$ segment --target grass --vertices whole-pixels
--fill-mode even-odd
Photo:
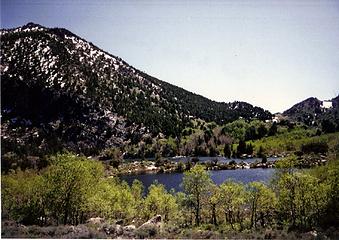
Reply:
[[[277,134],[277,135],[260,139],[261,140],[250,141],[254,147],[255,151],[258,151],[261,145],[264,148],[267,154],[272,154],[274,155],[280,153],[292,152],[300,150],[301,146],[308,143],[313,142],[326,142],[329,146],[330,150],[335,150],[335,148],[338,148],[339,142],[339,132],[328,134],[324,134],[319,136],[315,135],[315,130],[311,129],[305,130],[301,128],[290,131],[285,131]]]

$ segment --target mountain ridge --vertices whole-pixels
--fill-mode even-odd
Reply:
[[[272,114],[263,109],[244,102],[237,101],[230,103],[212,101],[202,96],[153,77],[131,66],[123,60],[101,49],[64,28],[47,28],[35,23],[29,23],[24,26],[12,29],[2,29],[1,68],[3,87],[2,101],[3,105],[2,113],[3,119],[2,129],[5,139],[18,139],[23,148],[29,142],[36,142],[36,148],[43,148],[43,144],[52,145],[48,141],[59,143],[63,147],[80,152],[91,154],[91,148],[103,148],[132,142],[137,143],[145,133],[155,136],[162,134],[168,136],[179,137],[184,128],[191,125],[191,119],[199,118],[208,122],[213,121],[221,124],[233,121],[241,117],[249,120],[256,118],[263,120],[271,119]],[[10,142],[6,140],[4,144],[6,149],[11,149],[15,145],[15,141]],[[31,139],[36,135],[40,137]],[[52,141],[49,136],[54,136]]]
[[[236,103],[234,102],[243,103],[247,103],[254,106],[253,104],[246,101],[237,100],[231,101],[230,102],[214,100],[204,96],[203,95],[193,91],[188,90],[183,87],[178,86],[174,84],[164,81],[157,77],[155,77],[141,70],[136,68],[129,64],[122,58],[111,53],[110,53],[102,48],[97,46],[93,43],[89,41],[89,44],[98,49],[111,56],[119,59],[133,68],[140,73],[147,76],[162,82],[166,84],[169,84],[181,89],[198,96],[204,98],[205,98],[211,101],[219,104],[230,103]],[[85,39],[65,28],[55,27],[46,27],[39,24],[32,22],[30,22],[20,27],[3,29],[0,29],[2,31],[9,31],[22,28],[23,29],[29,28],[32,27],[36,27],[48,29],[53,31],[57,34],[59,35],[63,33],[65,35],[71,35],[80,39],[84,41],[86,41]],[[261,107],[257,106],[257,107],[262,108],[264,107]]]

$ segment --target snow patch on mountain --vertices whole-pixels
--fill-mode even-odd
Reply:
[[[333,106],[332,101],[322,101],[322,103],[320,107],[326,109],[332,108]]]

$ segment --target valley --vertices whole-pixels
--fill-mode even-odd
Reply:
[[[272,113],[262,108],[243,101],[217,102],[153,77],[64,28],[48,28],[33,22],[20,27],[1,30],[1,187],[2,237],[9,238],[236,238],[337,238],[339,234],[339,181],[339,95],[325,101],[312,97],[296,104],[282,113]]]

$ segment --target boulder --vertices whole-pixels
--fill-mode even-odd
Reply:
[[[123,234],[123,229],[121,225],[108,225],[108,224],[103,226],[103,230],[106,234],[107,235],[119,236]]]
[[[123,229],[123,233],[122,238],[128,239],[135,238],[135,236],[136,226],[134,225],[128,225],[126,226],[125,226],[121,229]]]
[[[71,226],[70,230],[71,230],[70,232],[63,236],[61,237],[64,238],[74,238],[72,239],[79,238],[88,238],[90,236],[90,232],[87,226],[83,225],[80,225],[76,226]]]
[[[119,225],[123,224],[123,219],[120,219],[115,222],[115,223]]]
[[[123,234],[123,227],[120,225],[116,225],[115,227],[115,231],[116,235],[120,236],[121,235]]]
[[[151,225],[159,227],[161,226],[162,217],[161,215],[157,215],[153,217],[139,227],[140,228],[150,225]]]
[[[124,233],[125,231],[129,232],[133,231],[137,228],[136,227],[135,225],[126,225],[128,226],[124,226],[123,229]]]
[[[314,231],[310,231],[305,234],[307,236],[311,238],[316,238],[318,235],[317,231],[313,230]]]
[[[6,226],[13,227],[18,227],[18,225],[15,221],[9,220],[4,220],[6,221],[2,221],[2,227],[8,227]]]
[[[104,223],[104,219],[99,217],[94,217],[96,218],[91,218],[87,220],[87,223],[93,224],[97,225],[98,224]]]

